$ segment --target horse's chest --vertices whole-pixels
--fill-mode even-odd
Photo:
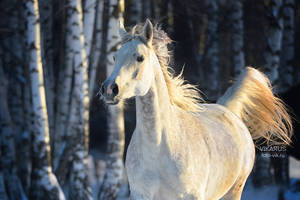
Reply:
[[[145,159],[145,158],[140,149],[134,143],[134,141],[131,141],[131,143],[128,148],[127,152],[126,161],[126,169],[131,191],[135,191],[142,194],[146,194],[149,193],[149,196],[158,186],[160,181],[158,180],[160,179],[155,160],[149,161],[151,160]]]
[[[167,152],[161,151],[157,151],[154,149],[145,149],[145,147],[137,146],[140,144],[133,138],[129,146],[127,151],[126,162],[126,166],[127,174],[129,181],[131,189],[142,193],[149,192],[153,193],[157,193],[161,190],[163,185],[164,190],[169,191],[175,192],[180,186],[180,182],[179,178],[180,173],[176,162],[172,160],[170,156]]]

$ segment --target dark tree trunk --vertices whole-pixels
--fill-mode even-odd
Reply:
[[[24,195],[23,189],[20,181],[17,175],[16,161],[15,150],[15,142],[14,138],[15,136],[15,132],[10,113],[7,100],[8,100],[7,95],[7,91],[8,85],[6,77],[5,77],[2,63],[0,63],[0,97],[1,95],[0,105],[1,139],[1,162],[3,171],[3,175],[4,181],[9,199],[21,199]]]
[[[243,0],[234,0],[232,1],[231,2],[231,14],[232,30],[231,28],[232,36],[232,41],[233,61],[233,65],[234,77],[237,77],[242,72],[245,67],[244,53],[243,49],[244,43],[244,36],[243,15]]]
[[[283,4],[283,21],[284,27],[282,39],[282,50],[281,52],[279,73],[280,75],[278,91],[281,93],[285,92],[290,89],[293,85],[293,78],[294,50],[295,52],[294,45],[294,22],[295,8],[295,4],[294,0],[285,0]]]
[[[193,40],[193,36],[191,28],[190,19],[187,6],[184,1],[178,0],[172,0],[172,5],[173,23],[173,36],[175,43],[175,51],[174,56],[176,65],[174,66],[177,72],[181,71],[181,70],[184,65],[184,74],[191,76],[186,78],[188,79],[196,81],[198,78],[193,75],[192,70],[193,67],[197,66],[197,60],[195,54],[195,45]]]
[[[273,86],[277,86],[278,82],[278,72],[280,61],[280,56],[282,40],[283,27],[282,8],[282,0],[270,0],[268,5],[266,5],[267,11],[266,10],[267,16],[267,24],[265,32],[266,42],[267,40],[267,45],[264,53],[264,57],[265,61],[264,70],[271,82]]]
[[[204,87],[204,91],[210,100],[216,100],[219,95],[219,78],[220,80],[219,58],[218,54],[219,54],[218,28],[219,12],[219,6],[217,0],[206,0],[206,9],[208,21],[206,31],[205,48],[202,63],[204,70],[205,83]]]

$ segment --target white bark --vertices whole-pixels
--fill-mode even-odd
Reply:
[[[279,92],[284,92],[288,90],[289,88],[293,86],[293,71],[294,49],[294,23],[295,5],[295,1],[293,0],[285,0],[283,4],[283,14],[284,26],[282,42],[282,48],[280,60],[280,65],[279,72],[281,75],[279,81],[279,89],[278,87]]]
[[[70,115],[68,133],[74,139],[78,141],[75,145],[71,147],[73,150],[71,170],[69,195],[71,199],[92,199],[91,192],[88,184],[87,169],[88,143],[89,132],[88,128],[89,116],[89,105],[88,82],[88,76],[86,54],[84,44],[84,40],[82,18],[82,9],[80,0],[69,0],[67,3],[67,9],[70,14],[70,24],[72,25],[71,34],[72,36],[71,47],[74,54],[74,83],[71,101]]]
[[[124,137],[124,120],[123,107],[120,105],[116,106],[110,106],[108,109],[108,129],[109,134],[107,146],[107,152],[106,167],[104,179],[99,192],[98,197],[99,200],[111,200],[116,199],[117,195],[118,195],[122,180],[124,171],[123,158],[125,138]]]
[[[244,37],[243,39],[244,34],[243,19],[243,0],[234,0],[230,2],[232,3],[231,11],[232,29],[232,42],[233,58],[233,62],[234,76],[237,77],[242,72],[245,67],[244,53],[243,51],[244,41],[243,43]]]
[[[272,0],[269,2],[268,19],[267,18],[268,22],[269,23],[266,31],[267,45],[266,49],[264,53],[265,63],[264,70],[271,82],[273,86],[277,85],[278,77],[278,71],[280,60],[281,43],[282,39],[283,21],[282,16],[280,12],[282,5],[282,0]]]
[[[88,59],[88,66],[89,64],[89,59],[91,50],[92,42],[93,31],[94,27],[96,12],[96,0],[86,0],[84,1],[83,20],[84,40],[85,41],[84,46],[85,46],[86,56]]]
[[[63,74],[61,81],[59,84],[57,102],[57,106],[55,122],[54,140],[53,145],[54,143],[54,149],[53,154],[54,160],[53,164],[55,172],[59,163],[65,142],[63,139],[67,133],[68,120],[69,116],[71,100],[72,80],[73,73],[74,57],[74,52],[72,46],[73,36],[72,29],[72,22],[75,20],[71,10],[67,10],[66,15],[66,27],[65,48],[64,69],[61,71]],[[61,174],[57,174],[59,179]]]
[[[40,29],[38,4],[37,0],[26,0],[27,22],[27,36],[28,60],[30,74],[32,99],[33,117],[35,132],[34,130],[33,145],[33,164],[31,192],[31,197],[34,199],[41,199],[46,196],[50,199],[65,199],[64,195],[59,185],[55,176],[52,172],[50,157],[49,132],[48,121],[44,83],[42,61],[41,61],[40,38]]]
[[[40,0],[39,3],[39,8],[41,11],[40,19],[41,23],[41,41],[42,49],[41,47],[42,60],[44,68],[44,77],[46,93],[47,110],[49,122],[50,137],[52,138],[52,134],[54,130],[54,103],[55,95],[54,90],[53,57],[53,37],[52,30],[53,32],[52,23],[52,14],[53,10],[52,3],[46,0]]]
[[[97,9],[96,14],[95,27],[93,39],[93,46],[92,51],[90,57],[89,70],[90,68],[89,75],[89,97],[91,100],[94,94],[95,82],[97,70],[99,63],[99,59],[101,54],[102,38],[102,21],[103,23],[102,14],[103,10],[104,2],[103,0],[98,0],[96,11]]]
[[[108,110],[108,124],[109,136],[108,138],[106,168],[105,176],[98,195],[98,199],[105,200],[111,200],[116,199],[117,195],[119,191],[123,173],[124,168],[123,163],[124,139],[124,117],[122,104],[114,106],[110,106]],[[119,48],[121,43],[121,39],[119,35],[119,20],[123,21],[124,4],[124,0],[110,0],[109,15],[110,17],[109,22],[108,32],[107,51],[107,57],[106,72],[108,77],[110,75],[114,67],[113,53]]]

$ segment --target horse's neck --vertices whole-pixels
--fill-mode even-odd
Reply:
[[[172,112],[171,107],[168,91],[164,77],[162,72],[159,66],[154,66],[155,70],[154,71],[155,76],[152,82],[151,87],[146,95],[142,96],[136,97],[137,126],[137,131],[139,132],[139,136],[148,144],[159,145],[161,141],[162,135],[163,130],[167,129],[170,124],[171,119],[169,118],[173,116],[170,112]]]

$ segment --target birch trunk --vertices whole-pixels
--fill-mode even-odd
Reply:
[[[86,0],[84,1],[83,20],[84,39],[85,43],[84,43],[86,55],[87,59],[88,57],[87,64],[89,66],[90,55],[92,43],[93,32],[95,20],[96,12],[95,14],[96,8],[96,0]]]
[[[96,75],[97,73],[97,68],[99,65],[99,59],[101,55],[102,37],[102,25],[103,17],[102,19],[103,13],[104,0],[98,0],[98,1],[96,9],[96,15],[94,32],[92,50],[90,57],[90,61],[89,82],[89,95],[90,99],[92,99],[95,93],[94,92]]]
[[[282,48],[280,60],[280,64],[279,73],[281,74],[279,82],[279,88],[278,88],[280,93],[286,92],[289,88],[293,86],[293,71],[294,49],[294,25],[295,5],[295,1],[293,0],[285,0],[283,4],[283,21],[284,27],[282,39]]]
[[[53,54],[53,46],[52,21],[53,9],[52,2],[50,2],[46,0],[40,0],[39,3],[39,8],[41,11],[40,19],[41,21],[41,43],[42,49],[41,47],[42,60],[44,68],[44,78],[46,94],[47,112],[48,113],[50,137],[53,138],[54,124],[55,123],[54,119],[54,99],[55,101],[54,85],[55,79],[54,81],[53,62],[54,57]]]
[[[278,83],[278,70],[280,62],[280,56],[283,27],[283,21],[281,12],[282,4],[282,0],[270,0],[268,7],[268,11],[267,12],[268,16],[267,20],[268,24],[266,31],[267,46],[265,51],[264,54],[265,63],[264,70],[271,82],[273,86],[277,85]]]
[[[84,43],[83,26],[82,22],[83,20],[82,9],[80,0],[69,0],[67,3],[68,7],[67,8],[68,12],[71,13],[70,20],[70,24],[72,25],[71,34],[72,38],[71,45],[74,56],[74,83],[71,101],[70,115],[68,133],[72,135],[71,138],[76,139],[76,145],[69,147],[73,149],[70,178],[69,183],[69,195],[71,199],[76,199],[83,200],[92,198],[90,189],[88,184],[87,169],[88,143],[89,131],[88,127],[89,119],[89,105],[88,82],[88,76],[86,55]]]
[[[204,71],[206,79],[206,83],[204,87],[205,92],[206,92],[208,97],[212,100],[216,100],[219,94],[219,88],[218,90],[219,82],[219,60],[218,55],[219,51],[218,36],[218,12],[219,8],[217,0],[206,0],[206,4],[207,8],[206,7],[208,18],[205,45],[205,51],[203,57],[202,64],[205,70]]]
[[[111,200],[116,199],[118,194],[123,176],[124,167],[123,162],[124,140],[124,118],[123,109],[122,105],[117,105],[115,106],[110,106],[108,109],[108,132],[109,134],[107,146],[107,151],[106,170],[103,182],[100,188],[98,195],[98,199],[103,200]],[[107,53],[107,61],[106,68],[107,76],[110,75],[114,67],[113,55],[114,51],[120,47],[121,41],[119,34],[119,20],[123,21],[124,4],[124,0],[114,0],[110,2],[109,8],[110,17],[108,30]]]
[[[233,61],[234,77],[237,77],[242,72],[245,67],[244,53],[243,51],[244,41],[243,43],[244,37],[243,39],[244,34],[243,19],[243,0],[235,0],[231,1],[231,10],[232,32],[232,43],[233,57]]]
[[[53,145],[54,143],[53,158],[54,156],[53,162],[54,170],[56,173],[60,160],[61,162],[63,152],[67,142],[63,140],[66,138],[70,108],[71,100],[72,83],[74,64],[74,52],[72,47],[73,35],[73,29],[72,24],[75,19],[73,19],[74,17],[73,11],[71,9],[67,9],[66,14],[66,27],[65,40],[64,65],[64,69],[60,71],[63,74],[60,79],[60,82],[58,86],[57,108],[56,112],[55,123],[54,140]],[[57,174],[59,180],[61,181],[66,174]]]
[[[50,157],[49,132],[48,121],[45,90],[44,85],[43,70],[41,58],[40,41],[40,34],[39,13],[37,0],[26,0],[27,22],[27,47],[29,56],[28,57],[28,63],[29,67],[31,84],[32,104],[33,111],[32,115],[34,122],[33,151],[33,166],[31,188],[31,198],[36,199],[42,199],[46,197],[49,199],[65,199],[64,195],[59,185],[55,176],[52,172]]]

